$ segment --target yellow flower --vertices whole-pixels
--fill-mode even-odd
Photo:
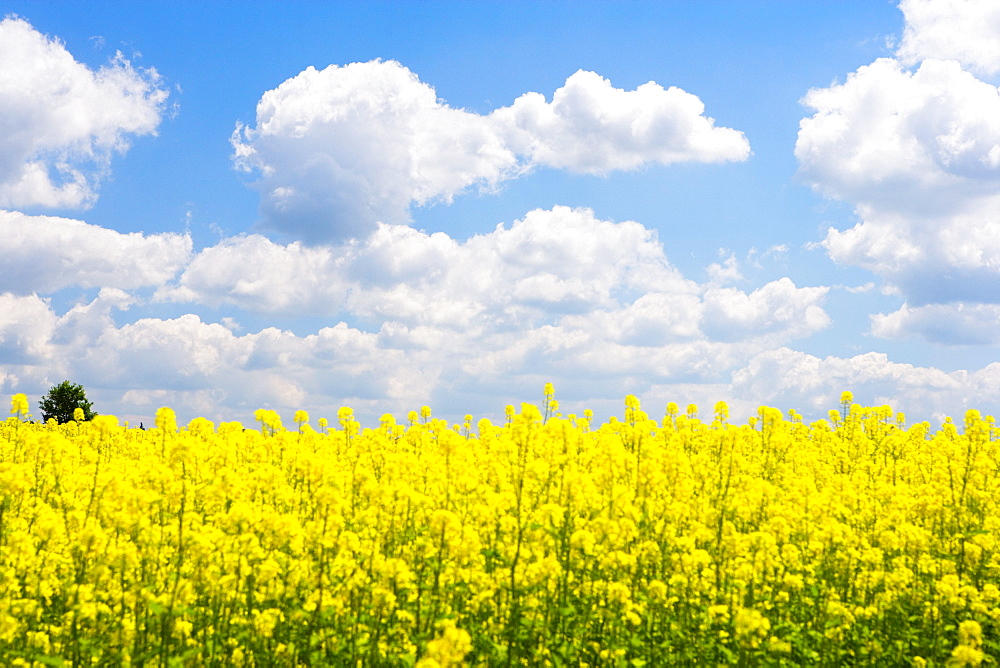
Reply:
[[[99,415],[94,418],[93,423],[100,433],[107,434],[119,426],[117,417],[110,415]]]
[[[710,621],[714,623],[725,623],[729,621],[730,617],[729,610],[729,606],[725,605],[711,605],[707,610]]]
[[[960,645],[967,645],[971,647],[978,648],[982,646],[982,629],[979,623],[973,620],[968,620],[960,623],[958,631]]]
[[[26,416],[29,411],[29,404],[26,395],[22,393],[13,395],[11,407],[11,413],[21,416]]]
[[[173,410],[168,407],[162,407],[156,411],[155,422],[156,427],[162,430],[172,432],[177,430],[176,416]],[[75,412],[73,418],[77,420]],[[82,419],[82,410],[81,415],[78,421]]]
[[[984,658],[984,654],[982,650],[976,649],[968,645],[961,644],[954,648],[952,655],[948,662],[948,665],[957,667],[964,666],[978,666],[982,664]]]
[[[277,624],[285,618],[284,614],[280,609],[274,608],[269,608],[262,612],[258,610],[252,610],[253,625],[256,632],[267,638],[272,637]]]
[[[741,645],[755,648],[759,646],[761,640],[767,636],[771,626],[769,620],[756,609],[748,608],[739,608],[733,620],[734,628],[737,639]]]
[[[415,665],[419,668],[429,668],[433,667],[450,668],[464,665],[464,659],[472,650],[472,644],[471,637],[468,632],[455,626],[455,621],[450,619],[437,623],[440,635],[427,643],[426,655]]]

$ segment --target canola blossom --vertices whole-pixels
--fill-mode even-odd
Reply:
[[[1000,435],[991,418],[969,410],[962,425],[907,424],[888,407],[858,407],[848,393],[827,419],[808,424],[796,413],[764,407],[746,424],[731,424],[723,402],[710,420],[670,403],[662,420],[650,419],[634,396],[626,399],[624,417],[593,425],[592,413],[563,416],[548,384],[542,406],[507,407],[505,423],[449,424],[424,407],[402,424],[386,414],[377,427],[363,428],[347,407],[338,412],[337,426],[313,428],[301,410],[287,429],[275,411],[257,411],[258,429],[198,418],[181,427],[168,407],[157,412],[155,429],[128,428],[111,415],[60,425],[27,423],[27,399],[17,394],[0,429],[0,666],[656,666],[671,665],[818,666],[974,666],[995,663],[1000,615]]]

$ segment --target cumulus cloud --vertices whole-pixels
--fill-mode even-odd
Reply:
[[[396,61],[375,61],[316,69],[311,67],[261,96],[254,127],[239,125],[232,138],[235,164],[240,169],[257,174],[262,213],[270,225],[312,242],[366,236],[377,222],[408,223],[410,206],[450,200],[472,186],[490,189],[539,165],[596,174],[654,163],[666,164],[681,161],[716,162],[747,159],[750,145],[740,131],[715,126],[698,97],[676,88],[665,89],[652,81],[632,91],[617,89],[596,73],[580,71],[570,77],[548,103],[540,93],[527,93],[508,106],[483,115],[451,107],[437,98],[434,89]]]
[[[826,288],[798,288],[789,279],[776,280],[750,293],[687,280],[670,263],[654,232],[637,223],[599,220],[589,209],[556,208],[529,212],[523,219],[462,241],[401,226],[382,225],[363,243],[311,248],[295,243],[283,246],[252,235],[203,250],[174,285],[161,289],[156,299],[224,304],[275,314],[307,312],[371,323],[376,351],[406,357],[409,375],[433,384],[423,388],[446,402],[449,391],[462,398],[493,388],[497,392],[533,391],[547,380],[569,379],[580,388],[579,369],[585,368],[595,395],[640,384],[717,381],[754,352],[816,332],[830,324],[822,305]]]
[[[795,152],[803,176],[823,193],[843,200],[910,214],[952,212],[956,201],[997,194],[1000,171],[1000,93],[996,87],[975,78],[953,61],[926,61],[914,72],[904,69],[897,60],[883,58],[850,74],[843,84],[809,91],[802,102],[816,113],[801,121]]]
[[[527,93],[516,99],[510,107],[499,109],[492,114],[507,130],[518,153],[528,156],[529,163],[591,174],[604,174],[613,170],[631,170],[651,162],[666,164],[678,162],[721,162],[746,159],[749,155],[749,145],[742,133],[733,129],[716,127],[712,118],[704,116],[705,106],[698,97],[676,87],[666,89],[654,82],[648,82],[631,91],[614,88],[610,81],[595,73],[581,70],[569,77],[564,86],[555,91],[550,104],[541,93]]]
[[[884,278],[884,291],[901,295],[914,310],[931,304],[1000,303],[1000,112],[1000,90],[962,67],[967,66],[978,72],[995,72],[1000,62],[1000,10],[993,3],[911,0],[900,3],[908,24],[896,58],[882,58],[849,74],[844,82],[809,91],[802,101],[814,113],[801,121],[795,151],[802,177],[824,195],[853,204],[859,222],[847,230],[829,228],[822,245],[836,262],[862,267]],[[927,329],[930,323],[902,312],[873,319],[879,336],[905,336],[910,332],[944,344],[946,332],[952,332],[954,344],[982,337],[962,334],[954,328]]]
[[[360,331],[342,323],[303,337],[273,327],[239,336],[221,324],[202,321],[197,315],[188,314],[173,318],[145,318],[120,326],[113,321],[112,312],[121,306],[116,294],[101,294],[90,303],[76,305],[60,316],[48,302],[37,297],[0,296],[0,348],[4,377],[18,380],[18,391],[38,394],[64,378],[73,378],[87,386],[100,409],[136,421],[149,418],[160,405],[170,405],[187,416],[203,415],[215,419],[247,418],[257,407],[270,406],[287,409],[307,408],[332,417],[340,405],[351,404],[370,417],[388,409],[406,410],[424,399],[434,379],[424,357],[381,344],[379,334]]]
[[[0,238],[4,238],[4,270],[0,275],[0,290],[25,295],[35,292],[50,293],[68,286],[127,289],[162,285],[187,264],[193,248],[190,236],[170,233],[146,235],[139,233],[124,234],[77,220],[45,216],[32,216],[17,212],[0,210]]]
[[[433,325],[412,326],[386,321],[374,332],[340,323],[304,336],[272,327],[243,335],[192,314],[171,318],[145,318],[123,325],[115,324],[113,312],[129,303],[121,291],[107,289],[90,303],[78,304],[60,316],[45,299],[0,294],[0,352],[4,359],[1,382],[10,390],[37,393],[68,376],[93,389],[100,408],[136,422],[150,417],[160,405],[173,405],[185,420],[200,414],[215,419],[248,419],[254,408],[271,407],[286,413],[304,407],[316,416],[332,417],[340,405],[350,405],[369,424],[385,411],[400,415],[427,402],[443,415],[455,417],[467,411],[496,417],[507,401],[530,400],[546,381],[554,381],[566,408],[578,411],[588,407],[611,414],[626,393],[637,393],[653,415],[668,401],[701,402],[704,411],[719,398],[730,402],[735,420],[764,404],[799,409],[812,419],[837,406],[840,390],[853,390],[858,401],[870,405],[890,403],[920,419],[957,415],[970,406],[985,409],[1000,400],[1000,363],[972,372],[952,372],[891,362],[884,353],[869,353],[850,358],[820,358],[756,339],[729,342],[709,340],[694,327],[684,330],[686,318],[698,316],[698,298],[643,297],[616,312],[568,315],[556,322],[513,331],[466,332]],[[669,322],[677,329],[662,340],[631,339],[626,335],[643,316],[656,334]],[[619,324],[605,332],[603,324]]]
[[[50,343],[59,320],[47,301],[35,295],[19,296],[8,292],[0,294],[0,356],[6,364],[19,365],[39,363],[48,359],[51,354]]]
[[[956,345],[1000,345],[1000,304],[968,303],[959,302],[954,304],[930,304],[913,308],[906,304],[896,311],[888,314],[876,314],[872,316],[872,334],[881,338],[892,339],[918,336],[929,342]]]
[[[271,407],[288,413],[304,407],[317,416],[333,416],[340,405],[351,405],[368,423],[387,410],[399,415],[428,402],[443,414],[497,415],[505,402],[530,399],[546,381],[554,381],[565,406],[578,411],[588,407],[608,414],[619,410],[617,397],[637,392],[654,414],[667,401],[730,401],[735,415],[752,413],[760,403],[798,408],[816,417],[836,405],[839,390],[852,389],[866,403],[893,402],[917,415],[958,414],[970,395],[986,402],[1000,397],[1000,365],[967,374],[893,363],[883,354],[823,359],[777,346],[820,330],[830,322],[822,307],[827,288],[799,288],[787,277],[746,292],[711,281],[701,284],[685,278],[670,264],[654,232],[636,223],[598,220],[590,210],[561,208],[532,211],[519,221],[464,241],[386,225],[363,244],[316,248],[242,236],[203,250],[160,298],[187,299],[278,315],[319,308],[330,298],[346,317],[368,319],[372,326],[336,324],[306,335],[271,327],[241,334],[228,317],[216,324],[193,314],[120,323],[116,314],[136,301],[126,289],[104,286],[94,299],[59,312],[48,300],[34,295],[0,294],[0,382],[5,389],[37,394],[66,377],[85,384],[103,409],[133,421],[148,420],[160,405],[172,405],[182,416],[248,420],[254,408]],[[550,243],[557,229],[572,229],[570,245]],[[559,286],[571,283],[584,292],[586,304]],[[328,281],[335,287],[317,297],[302,296]],[[240,258],[250,269],[243,278],[234,268]]]
[[[663,341],[706,336],[727,341],[774,335],[784,340],[805,336],[827,326],[830,320],[821,306],[827,288],[798,288],[786,277],[749,293],[711,283],[703,286],[683,277],[670,263],[655,232],[633,221],[615,222],[598,219],[590,209],[557,208],[531,211],[522,219],[461,242],[441,233],[429,234],[404,226],[381,225],[367,240],[334,247],[308,247],[296,242],[282,246],[257,235],[232,239],[200,252],[175,283],[158,290],[156,300],[232,305],[261,312],[284,314],[304,312],[333,316],[346,314],[374,323],[394,323],[407,328],[431,327],[486,333],[571,323],[584,330],[582,319],[601,318],[598,329],[622,342]]]
[[[360,413],[403,412],[423,403],[466,411],[495,411],[501,401],[529,398],[548,380],[565,386],[579,401],[680,383],[720,383],[752,354],[816,332],[830,322],[822,307],[826,288],[800,288],[784,278],[748,292],[687,279],[670,263],[655,232],[637,223],[601,220],[588,209],[557,208],[529,212],[521,219],[463,241],[402,226],[381,225],[366,241],[333,246],[282,245],[254,235],[225,240],[194,255],[180,275],[157,290],[154,301],[219,307],[217,324],[192,313],[176,317],[143,317],[131,322],[120,313],[139,301],[131,287],[162,278],[137,274],[127,264],[115,272],[68,259],[66,275],[53,283],[41,275],[36,283],[51,286],[105,282],[96,297],[59,310],[43,297],[6,293],[0,299],[0,371],[25,383],[20,391],[42,391],[65,376],[95,389],[114,402],[163,402],[191,412],[231,417],[264,406],[334,411],[345,402]],[[232,317],[249,311],[280,319],[312,314],[329,324],[310,334],[269,327],[244,333]],[[43,226],[72,236],[80,230],[101,236],[77,221],[56,221]],[[148,238],[118,235],[106,242],[109,248],[150,242]],[[188,249],[178,243],[176,263]]]
[[[202,249],[185,268],[176,285],[160,287],[155,298],[160,301],[198,302],[217,307],[222,304],[237,305],[248,310],[271,312],[317,311],[324,314],[336,313],[344,302],[343,281],[338,275],[342,261],[334,257],[330,247],[309,248],[297,243],[284,246],[258,235],[225,238],[214,246]]]
[[[1000,70],[1000,4],[981,0],[902,0],[899,5],[905,16],[906,24],[897,55],[906,65],[912,65],[926,59],[943,59],[956,60],[980,75],[996,75]]]
[[[734,288],[710,288],[704,295],[704,332],[714,340],[737,340],[751,336],[759,337],[773,334],[784,340],[805,336],[828,327],[831,320],[820,304],[828,292],[826,287],[799,288],[787,277],[766,284],[748,294]]]
[[[156,133],[168,94],[155,70],[136,68],[119,53],[109,64],[94,71],[76,61],[61,42],[40,33],[23,19],[12,17],[0,21],[0,202],[0,206],[15,207],[81,208],[94,203],[100,180],[106,174],[113,155],[128,150],[130,137]]]
[[[460,242],[442,233],[427,234],[408,227],[381,224],[366,240],[335,246],[308,247],[296,242],[283,246],[256,235],[230,239],[200,252],[174,284],[160,289],[156,299],[234,305],[271,314],[310,311],[331,316],[345,310],[370,319],[399,321],[408,325],[435,324],[463,327],[476,318],[487,317],[493,325],[519,326],[544,313],[569,313],[613,305],[620,293],[654,288],[694,290],[668,262],[654,231],[632,221],[616,223],[597,219],[591,210],[556,207],[551,210],[534,210],[508,228],[502,224],[492,231]]]
[[[833,356],[822,358],[783,347],[757,354],[744,366],[732,374],[731,391],[735,401],[744,405],[753,402],[797,409],[821,418],[828,409],[838,408],[840,393],[845,390],[851,391],[857,403],[870,406],[888,404],[920,420],[941,420],[948,415],[959,419],[970,407],[987,411],[1000,400],[1000,364],[990,364],[978,370],[946,372],[940,369],[893,362],[884,353],[872,352],[847,358]]]

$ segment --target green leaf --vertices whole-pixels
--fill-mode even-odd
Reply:
[[[55,666],[61,668],[66,665],[63,658],[58,656],[38,655],[33,658],[34,661],[50,666]]]

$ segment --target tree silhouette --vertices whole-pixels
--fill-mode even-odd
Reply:
[[[43,420],[47,421],[51,418],[61,424],[74,420],[74,413],[77,408],[82,409],[84,420],[90,420],[97,415],[92,409],[92,403],[88,401],[82,385],[73,384],[66,380],[50,389],[46,396],[38,403],[41,411]]]

